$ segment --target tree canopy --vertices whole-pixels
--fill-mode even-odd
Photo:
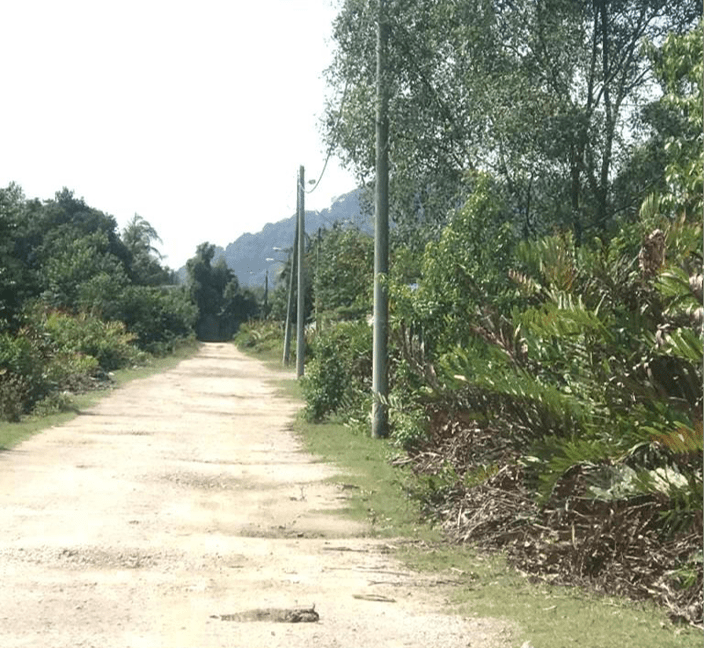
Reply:
[[[690,0],[638,0],[575,2],[568,0],[497,2],[486,0],[445,0],[431,4],[417,0],[399,0],[386,3],[390,30],[390,65],[386,82],[390,89],[392,216],[410,241],[422,225],[432,229],[443,222],[450,208],[457,206],[471,190],[464,180],[472,169],[486,170],[500,180],[507,195],[516,227],[527,237],[549,232],[555,225],[572,227],[576,241],[604,233],[635,214],[644,189],[622,177],[634,171],[630,161],[643,136],[633,126],[655,91],[653,71],[643,49],[648,41],[659,47],[669,33],[682,34],[695,25],[701,13],[701,3]],[[335,59],[327,75],[332,94],[324,126],[327,140],[363,180],[371,180],[374,163],[374,108],[376,3],[344,0],[334,26]]]
[[[250,292],[241,290],[237,278],[231,269],[227,267],[225,260],[222,256],[214,264],[215,246],[205,242],[198,246],[195,256],[187,261],[188,286],[192,300],[197,307],[199,313],[196,331],[199,338],[207,341],[229,340],[241,323],[257,315],[258,307],[256,300]]]

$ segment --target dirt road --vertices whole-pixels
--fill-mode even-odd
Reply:
[[[443,589],[397,564],[388,553],[387,541],[365,539],[365,527],[329,513],[344,503],[344,487],[322,481],[338,473],[302,451],[288,429],[296,404],[276,396],[271,380],[281,376],[227,345],[210,344],[171,371],[124,386],[68,424],[47,431],[0,455],[0,647],[205,648],[220,646],[250,648],[374,647],[451,648],[510,646],[509,632],[493,619],[466,620],[443,614]],[[321,618],[315,623],[282,623],[214,618],[259,609],[313,607]]]

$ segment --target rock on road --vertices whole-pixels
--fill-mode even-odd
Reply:
[[[284,376],[247,357],[228,344],[208,344],[172,370],[121,387],[65,425],[47,430],[0,456],[0,647],[99,648],[323,647],[497,648],[510,645],[510,629],[493,619],[465,619],[443,614],[442,590],[428,578],[410,572],[389,556],[386,541],[370,540],[367,528],[333,513],[345,503],[344,475],[304,453],[289,427],[298,405],[277,395],[273,381]],[[212,618],[260,609],[313,606],[320,616],[318,623],[238,622]]]

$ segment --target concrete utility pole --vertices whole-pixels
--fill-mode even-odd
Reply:
[[[298,214],[297,216],[295,232],[293,247],[290,254],[290,270],[286,320],[283,357],[283,362],[286,367],[290,364],[290,353],[292,330],[293,303],[294,285],[294,278],[296,273],[298,250]]]
[[[304,311],[305,305],[304,272],[305,218],[305,198],[304,167],[300,165],[298,180],[298,228],[297,226],[298,236],[297,244],[298,250],[298,267],[297,335],[296,359],[297,361],[297,378],[303,377],[304,372],[305,337],[304,328]]]
[[[386,0],[379,0],[379,10],[377,30],[377,91],[376,114],[376,183],[375,206],[375,244],[373,334],[373,373],[372,436],[376,438],[387,437],[389,432],[388,417],[388,292],[386,281],[388,269],[388,97],[386,61],[388,41],[388,29],[385,12]]]
[[[317,233],[316,256],[316,261],[314,277],[319,277],[320,261],[320,254],[322,238],[322,228],[319,226]],[[322,329],[320,318],[320,302],[317,290],[314,287],[315,299],[315,327],[316,333],[320,333]]]

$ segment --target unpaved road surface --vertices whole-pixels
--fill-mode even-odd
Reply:
[[[345,504],[344,475],[337,484],[323,481],[339,473],[302,452],[288,428],[297,405],[277,396],[271,380],[282,377],[228,345],[210,344],[172,370],[122,387],[66,425],[53,428],[0,455],[0,647],[79,648],[339,647],[486,648],[510,646],[510,631],[494,619],[464,619],[444,614],[443,588],[430,579],[408,571],[391,558],[387,542],[365,537],[367,528],[329,512]],[[317,623],[238,622],[212,618],[260,608],[311,607],[321,615]]]

